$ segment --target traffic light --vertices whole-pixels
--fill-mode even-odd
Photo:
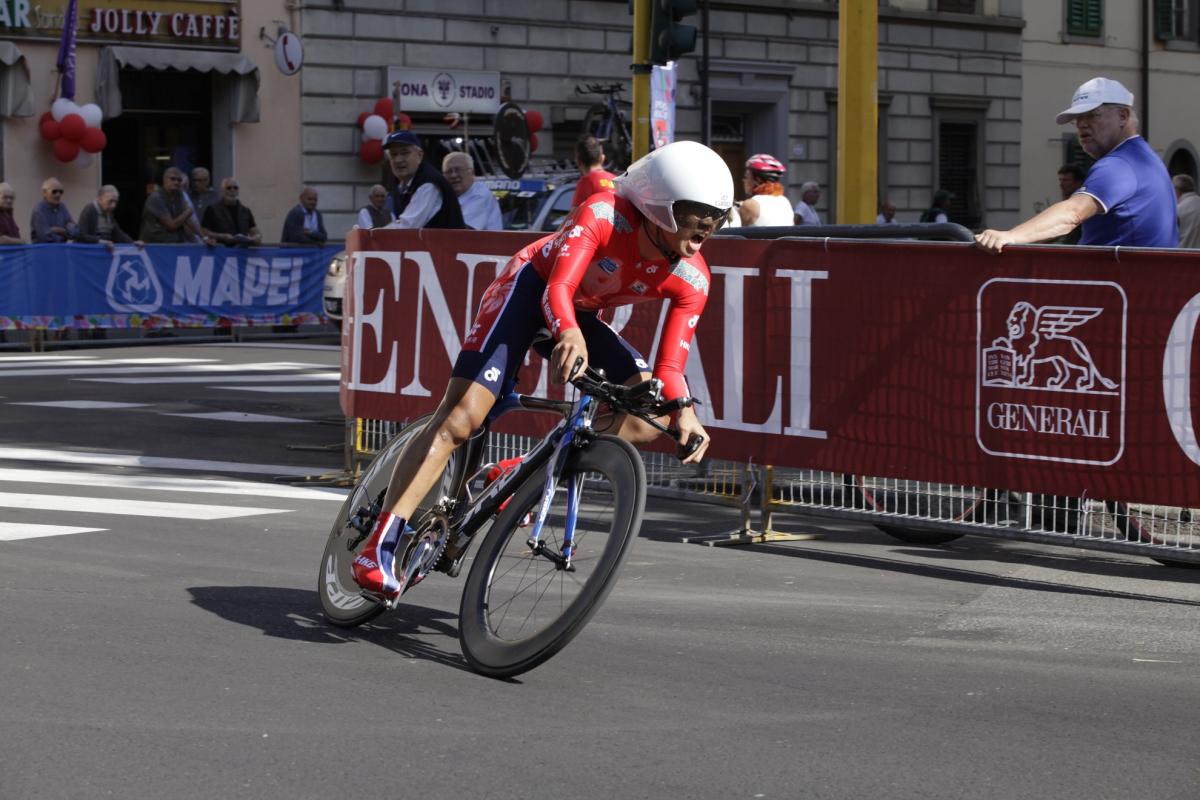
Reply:
[[[663,65],[693,50],[696,46],[697,28],[692,25],[679,24],[682,18],[696,13],[698,5],[697,0],[652,0],[650,46],[650,60],[652,64]]]

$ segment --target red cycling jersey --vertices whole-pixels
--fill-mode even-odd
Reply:
[[[593,194],[600,192],[611,192],[614,188],[613,181],[615,177],[612,173],[602,169],[596,169],[583,174],[576,186],[572,199],[572,208],[576,207]]]
[[[709,268],[700,254],[671,266],[666,258],[644,260],[638,247],[638,229],[648,223],[630,202],[609,192],[596,193],[581,204],[554,234],[529,245],[512,260],[517,265],[529,262],[547,284],[541,307],[549,328],[557,339],[563,331],[578,327],[574,309],[591,311],[660,299],[671,301],[662,333],[654,373],[663,382],[665,398],[674,399],[688,395],[684,369],[696,325],[707,301],[710,279]]]

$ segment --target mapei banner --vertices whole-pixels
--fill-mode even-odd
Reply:
[[[123,244],[110,249],[100,245],[41,244],[0,248],[0,329],[212,327],[323,323],[322,298],[324,277],[330,258],[339,248],[230,248],[195,245],[149,245],[142,249]]]
[[[713,280],[686,367],[691,393],[703,402],[698,414],[712,436],[711,457],[884,477],[1200,507],[1200,451],[1193,408],[1200,373],[1195,332],[1200,316],[1200,253],[1099,248],[1023,247],[993,257],[968,244],[803,240],[752,241],[720,238],[704,245]],[[352,234],[343,354],[342,403],[348,416],[407,420],[435,407],[484,289],[504,263],[531,235],[381,231]],[[654,302],[617,309],[611,323],[653,363],[665,304]],[[533,355],[518,390],[561,395],[561,387],[547,385],[545,366]]]

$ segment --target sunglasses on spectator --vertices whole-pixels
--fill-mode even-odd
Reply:
[[[64,193],[64,189],[53,189],[49,191],[52,194],[59,195]]]

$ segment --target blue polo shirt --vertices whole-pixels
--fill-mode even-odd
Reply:
[[[1089,171],[1084,184],[1077,192],[1091,196],[1101,205],[1102,212],[1083,222],[1080,245],[1128,246],[1174,248],[1178,246],[1178,225],[1175,195],[1171,179],[1161,159],[1140,135],[1126,140],[1096,162]]]

